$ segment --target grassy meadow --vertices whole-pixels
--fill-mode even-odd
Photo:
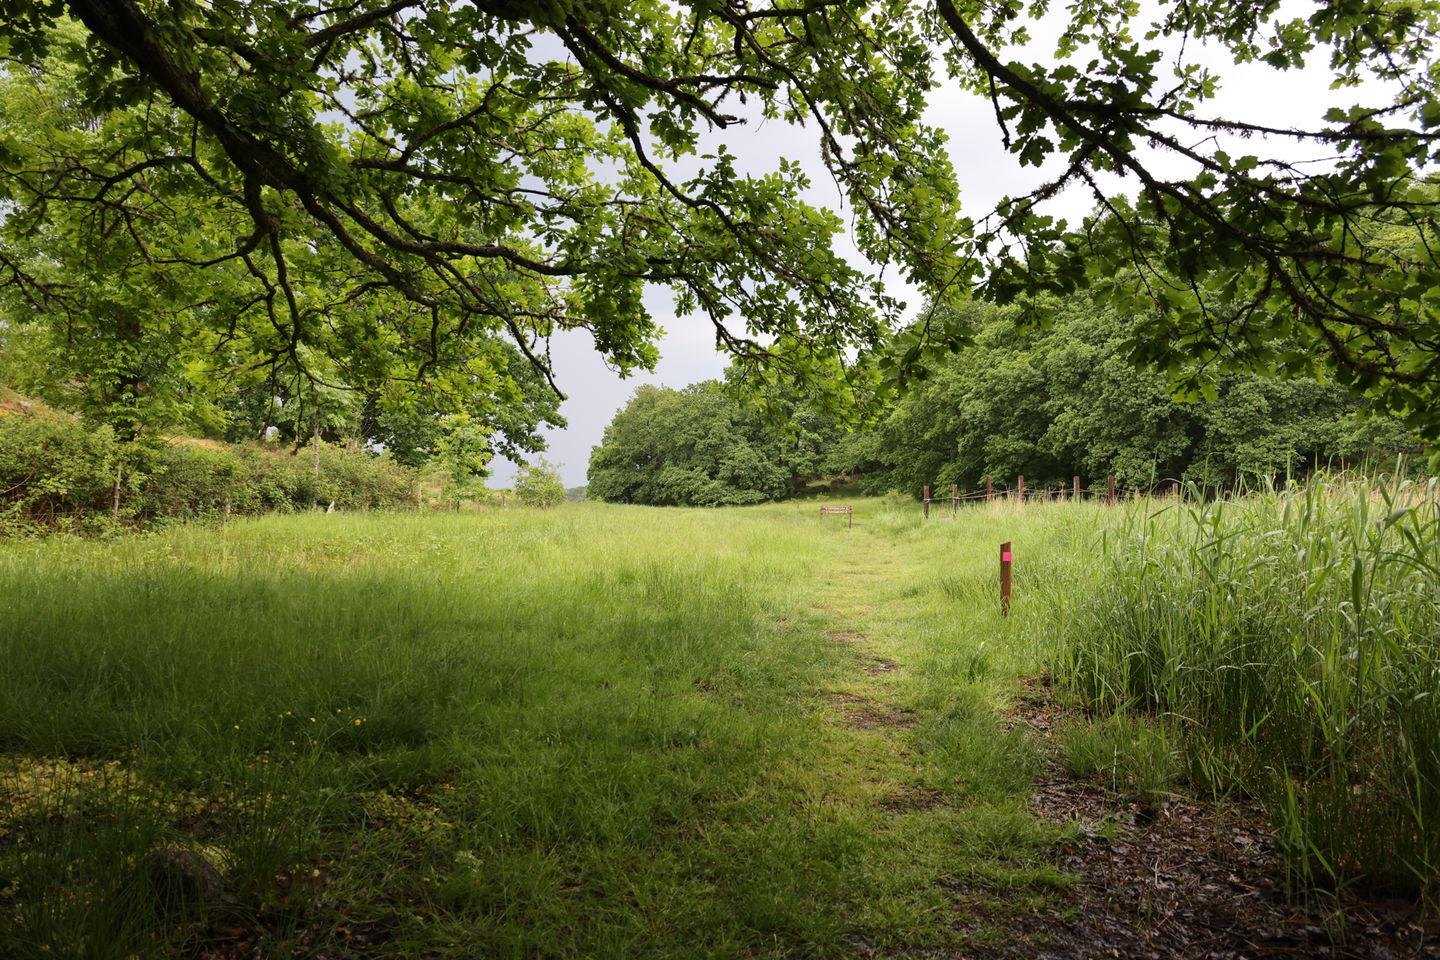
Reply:
[[[1039,821],[1026,806],[1043,749],[1002,716],[1024,677],[1055,671],[1090,714],[1057,737],[1062,763],[1153,802],[1184,788],[1261,800],[1306,882],[1369,876],[1409,895],[1432,886],[1435,864],[1437,594],[1434,490],[1334,486],[1225,504],[990,504],[923,521],[913,502],[858,500],[854,529],[803,502],[716,511],[571,504],[551,511],[275,516],[98,541],[61,539],[0,545],[0,956],[214,956],[259,943],[268,955],[435,957],[822,957],[977,946],[1004,938],[1006,915],[1065,905],[1070,879],[1050,865],[1050,850],[1074,828]],[[195,852],[223,873],[224,897],[206,907],[164,894],[147,871],[156,848]],[[1015,608],[1001,619],[995,594],[997,545],[1016,543]],[[1356,836],[1363,817],[1380,823],[1388,872]]]
[[[916,507],[863,502],[854,530],[801,504],[734,510],[671,510],[593,505],[455,515],[282,515],[101,541],[16,542],[0,546],[0,796],[0,953],[10,956],[128,957],[201,952],[218,929],[282,955],[369,942],[360,955],[582,957],[847,955],[861,946],[952,943],[952,903],[973,888],[1044,898],[1066,883],[1042,857],[1055,831],[1024,812],[1034,749],[1001,729],[995,710],[1031,659],[1015,618],[1002,623],[989,592],[1004,516],[921,526]],[[160,846],[196,851],[223,869],[229,902],[219,923],[161,901],[145,878],[145,853]],[[1090,521],[1058,512],[1026,521],[1059,534]]]

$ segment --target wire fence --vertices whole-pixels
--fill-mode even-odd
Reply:
[[[1173,497],[1181,495],[1182,482],[1175,478],[1164,478],[1149,487],[1119,487],[1113,475],[1107,476],[1103,487],[1081,485],[1081,477],[1075,476],[1069,486],[1027,487],[1024,476],[1017,476],[1015,486],[996,486],[993,477],[985,477],[982,482],[983,489],[960,493],[958,484],[951,484],[949,495],[933,495],[931,486],[924,486],[920,500],[925,517],[929,517],[931,504],[950,504],[952,515],[961,504],[1002,501],[1018,503],[1031,502],[1068,502],[1088,500],[1113,503],[1119,500],[1143,497]]]

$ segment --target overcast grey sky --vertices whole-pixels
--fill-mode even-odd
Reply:
[[[654,373],[639,373],[623,380],[602,362],[585,332],[568,332],[551,340],[557,380],[569,398],[560,407],[568,426],[543,432],[550,446],[543,456],[559,465],[566,486],[583,485],[591,449],[600,442],[604,429],[641,383],[677,388],[722,374],[729,361],[715,350],[713,328],[705,315],[676,317],[667,289],[655,288],[647,293],[647,304],[665,333],[659,344],[661,359]],[[937,92],[930,120],[949,130],[967,209],[988,209],[1006,193],[1020,190],[1037,177],[1034,170],[1021,173],[1000,145],[998,131],[989,102],[952,89]],[[839,193],[820,161],[817,137],[813,131],[773,121],[734,127],[724,133],[724,142],[739,160],[740,169],[757,172],[772,169],[781,157],[806,163],[814,183],[807,200],[846,213]],[[492,466],[491,487],[506,487],[512,483],[517,465],[498,457]],[[913,312],[921,306],[919,291],[897,282],[901,297]],[[862,262],[852,245],[842,239],[838,247],[857,262]]]
[[[550,448],[543,455],[560,466],[566,486],[583,485],[591,449],[600,442],[605,427],[641,383],[677,388],[722,374],[728,360],[715,351],[711,324],[704,315],[676,317],[667,291],[656,287],[647,294],[647,303],[665,334],[659,343],[661,359],[655,371],[622,379],[602,362],[585,332],[557,335],[551,343],[557,381],[569,397],[561,406],[567,427],[543,431]],[[1329,89],[1329,74],[1322,65],[1284,75],[1259,64],[1234,65],[1225,52],[1201,47],[1192,41],[1185,59],[1209,65],[1225,79],[1207,114],[1283,127],[1317,124],[1327,107],[1374,101],[1380,91],[1373,88],[1337,94]],[[934,92],[927,120],[947,132],[967,215],[979,218],[1004,196],[1023,194],[1045,177],[1047,169],[1023,168],[1003,148],[991,104],[948,83]],[[741,170],[758,172],[773,169],[779,157],[800,161],[810,170],[814,185],[807,200],[849,214],[820,160],[814,131],[773,121],[735,126],[711,139],[710,147],[723,141],[738,159]],[[1051,202],[1045,212],[1077,222],[1093,205],[1089,193],[1073,188]],[[1048,60],[1057,25],[1051,24],[1022,52],[1012,52],[1013,59]],[[498,457],[492,466],[491,487],[510,486],[517,465]],[[1188,173],[1181,161],[1169,156],[1146,157],[1156,173],[1175,176]],[[1232,152],[1264,153],[1278,149],[1297,159],[1295,145],[1270,146],[1255,137]],[[893,289],[913,312],[922,306],[919,292],[897,281]],[[1112,177],[1104,186],[1124,190],[1126,185]],[[861,262],[851,246],[851,258]]]

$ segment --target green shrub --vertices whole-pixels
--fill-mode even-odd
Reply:
[[[150,447],[139,447],[133,451],[139,461],[133,472],[132,502],[137,513],[148,518],[187,518],[222,512],[232,504],[247,480],[243,464],[234,451],[227,449],[211,449],[169,443]]]
[[[108,427],[93,429],[61,415],[0,415],[0,532],[12,532],[38,523],[53,528],[76,528],[105,508],[112,497],[116,478],[116,440]]]
[[[521,469],[517,474],[514,483],[515,495],[521,503],[530,506],[549,507],[557,505],[565,500],[565,488],[557,469],[541,457],[534,463]]]
[[[154,438],[122,443],[107,426],[95,427],[60,415],[0,414],[0,534],[66,530],[80,532],[101,530],[115,523],[138,524],[212,516],[335,507],[345,509],[392,508],[413,503],[414,473],[383,454],[321,443],[317,475],[314,449],[307,447],[297,453],[257,445],[242,447]]]

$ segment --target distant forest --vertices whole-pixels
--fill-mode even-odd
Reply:
[[[967,320],[979,329],[973,346],[956,354],[872,422],[848,428],[797,398],[772,403],[768,418],[749,403],[733,369],[727,382],[707,381],[678,390],[643,386],[616,416],[590,458],[588,494],[592,499],[658,505],[741,504],[775,500],[799,493],[814,476],[854,475],[865,492],[917,492],[927,483],[975,489],[986,475],[1010,479],[1022,473],[1034,487],[1068,485],[1075,474],[1090,478],[1112,475],[1126,488],[1148,488],[1167,478],[1227,486],[1243,478],[1309,474],[1319,467],[1339,468],[1378,462],[1421,451],[1420,438],[1397,417],[1378,414],[1346,389],[1309,378],[1282,379],[1238,370],[1204,375],[1201,396],[1176,396],[1171,375],[1132,363],[1138,323],[1083,296],[1050,300],[1044,325],[1024,325],[1019,310],[975,303]]]

